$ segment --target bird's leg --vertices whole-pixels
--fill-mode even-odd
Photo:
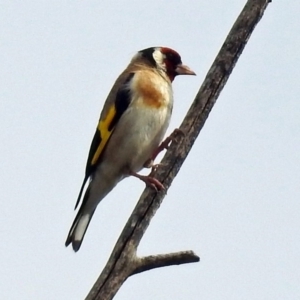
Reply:
[[[158,154],[164,150],[169,148],[171,142],[176,142],[176,138],[177,138],[179,134],[184,136],[184,132],[181,130],[177,128],[161,143],[153,153],[151,157],[144,163],[144,167],[146,168],[150,168],[153,167],[154,161]]]
[[[159,181],[153,177],[153,174],[156,170],[160,164],[155,164],[154,166],[154,161],[158,154],[165,149],[168,149],[171,142],[176,142],[176,138],[177,138],[179,134],[184,136],[184,132],[181,130],[176,128],[171,134],[171,135],[166,138],[157,148],[149,159],[144,163],[144,167],[149,168],[153,168],[148,176],[137,174],[139,173],[131,172],[130,175],[131,175],[138,178],[143,181],[144,181],[146,185],[151,187],[155,189],[156,191],[163,190],[164,188],[163,184]]]
[[[148,176],[144,175],[140,175],[140,174],[134,172],[130,172],[130,176],[131,175],[137,178],[138,178],[144,182],[145,182],[146,185],[151,187],[157,191],[164,190],[164,186],[163,185],[160,181],[153,177],[149,175]],[[152,173],[151,171],[150,175]]]

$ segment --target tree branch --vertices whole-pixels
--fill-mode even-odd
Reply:
[[[139,273],[156,268],[164,267],[168,266],[177,265],[195,262],[199,262],[200,260],[199,256],[198,256],[192,251],[179,251],[181,252],[170,253],[166,254],[154,255],[138,258],[136,260],[136,266],[131,275],[133,275]]]
[[[180,259],[180,255],[169,254],[161,256],[154,264],[155,257],[137,258],[136,251],[141,239],[150,222],[160,205],[167,191],[187,156],[193,144],[204,124],[210,112],[226,82],[255,27],[261,18],[270,0],[248,0],[244,8],[232,28],[205,79],[193,103],[179,129],[184,132],[185,136],[177,143],[172,143],[169,149],[163,159],[162,164],[155,173],[155,177],[163,183],[166,190],[157,193],[150,189],[146,188],[140,198],[134,210],[116,244],[107,264],[86,298],[86,300],[108,300],[112,299],[125,280],[131,275],[154,268],[174,264],[177,256],[177,263],[197,262],[195,254],[195,260],[189,260],[185,261]]]

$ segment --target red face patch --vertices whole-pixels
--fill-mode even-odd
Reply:
[[[181,58],[179,54],[174,50],[166,47],[163,47],[162,46],[161,51],[165,56],[166,57],[164,62],[166,66],[166,68],[167,74],[172,82],[177,74],[176,71],[177,66],[181,64],[182,64]]]

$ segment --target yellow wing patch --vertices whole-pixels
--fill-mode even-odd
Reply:
[[[99,121],[98,126],[98,130],[100,135],[101,141],[95,152],[95,153],[91,161],[91,165],[95,165],[97,162],[107,142],[113,131],[113,129],[109,130],[108,128],[116,114],[116,109],[114,105],[110,107],[110,108],[105,119]]]
[[[133,77],[135,73],[130,73],[125,80],[118,90],[116,94],[114,103],[108,108],[108,112],[103,116],[101,115],[92,143],[89,155],[88,160],[86,171],[86,176],[90,176],[93,168],[98,162],[113,131],[119,120],[128,107],[130,103],[131,99],[128,84]]]

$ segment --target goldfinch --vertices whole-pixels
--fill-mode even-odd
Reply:
[[[75,210],[82,199],[81,205],[69,232],[65,243],[66,247],[71,243],[75,252],[79,250],[88,226],[98,204],[123,178],[130,176],[134,176],[142,180],[147,184],[159,190],[163,188],[162,184],[156,179],[150,176],[144,176],[137,173],[155,156],[169,124],[173,105],[173,93],[171,83],[177,75],[196,75],[189,67],[182,64],[180,55],[175,51],[166,47],[152,47],[140,51],[133,57],[130,63],[117,79],[110,92],[103,107],[95,134],[92,141],[87,161],[84,178],[75,207]],[[88,186],[82,198],[83,192],[86,185]]]

